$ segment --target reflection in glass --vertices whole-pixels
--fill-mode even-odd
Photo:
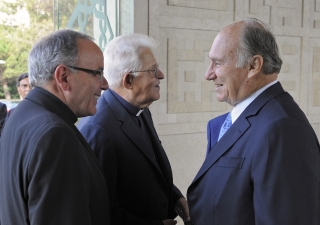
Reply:
[[[54,12],[55,29],[67,28],[79,31],[90,35],[94,37],[96,42],[103,51],[108,42],[114,38],[118,33],[118,0],[54,0]]]

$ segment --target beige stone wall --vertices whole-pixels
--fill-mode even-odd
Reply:
[[[217,102],[213,83],[205,80],[204,75],[209,63],[208,53],[213,40],[220,29],[231,23],[247,17],[255,17],[267,23],[272,25],[284,63],[279,78],[283,86],[294,98],[306,114],[319,137],[320,133],[320,0],[134,0],[135,24],[133,29],[137,32],[148,33],[160,42],[160,47],[156,53],[161,69],[166,76],[161,82],[161,99],[150,106],[156,128],[165,148],[172,166],[175,184],[179,187],[184,194],[200,167],[204,159],[206,148],[206,125],[209,119],[226,112],[232,108],[225,103]],[[149,12],[142,16],[138,9],[144,9],[147,4]],[[145,20],[149,21],[145,30]],[[179,224],[183,223],[179,219]]]

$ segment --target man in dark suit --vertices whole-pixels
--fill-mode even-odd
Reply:
[[[6,105],[0,102],[0,137],[1,135],[4,123],[6,119],[7,115],[7,109]]]
[[[111,224],[116,225],[167,225],[176,224],[175,218],[176,214],[174,208],[185,221],[189,220],[189,214],[186,200],[174,184],[170,164],[156,132],[148,106],[160,98],[160,80],[164,78],[164,74],[158,69],[158,65],[152,51],[156,46],[155,40],[144,35],[133,34],[121,36],[114,39],[108,44],[104,53],[105,61],[105,73],[110,89],[104,92],[97,102],[97,114],[91,117],[81,119],[78,125],[80,131],[86,139],[98,157],[102,165],[106,178],[109,190],[109,195],[111,199]]]
[[[35,87],[16,108],[14,113],[9,117],[3,130],[0,147],[0,216],[1,224],[6,225],[42,224],[51,225],[63,224],[74,225],[109,225],[109,203],[107,186],[102,170],[96,157],[83,137],[74,124],[78,117],[86,116],[95,114],[97,99],[103,90],[108,88],[107,82],[103,76],[103,53],[90,36],[70,30],[59,30],[41,40],[34,46],[29,55],[29,77],[31,85]]]
[[[225,114],[208,122],[208,154],[201,168],[188,189],[187,195],[190,211],[190,216],[196,225],[256,225],[260,224],[271,225],[320,225],[320,207],[320,166],[319,145],[316,135],[313,130],[305,115],[289,94],[285,92],[277,79],[282,64],[275,39],[267,25],[256,19],[251,18],[230,25],[220,31],[213,43],[209,55],[211,62],[206,74],[206,79],[213,81],[216,86],[217,98],[221,102],[225,101],[233,107],[231,114]]]

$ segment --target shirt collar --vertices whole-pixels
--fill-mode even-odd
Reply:
[[[249,104],[265,90],[269,87],[273,85],[279,81],[276,80],[266,85],[258,90],[252,94],[247,98],[246,99],[239,103],[235,106],[234,107],[231,112],[232,122],[233,124],[236,120],[246,108]]]
[[[123,106],[131,115],[136,116],[140,116],[140,115],[143,111],[143,109],[140,109],[134,106],[123,98],[118,94],[114,91],[110,89],[109,89],[112,94],[116,97]]]
[[[36,102],[41,105],[43,106],[53,113],[57,115],[61,118],[66,122],[70,124],[72,124],[76,123],[77,119],[77,117],[73,111],[63,102],[56,96],[50,92],[40,87],[34,87],[36,88],[32,89],[26,97],[26,99],[30,99],[32,101]]]

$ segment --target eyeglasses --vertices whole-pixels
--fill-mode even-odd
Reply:
[[[66,65],[68,67],[72,69],[79,70],[90,74],[94,76],[100,75],[99,76],[99,81],[101,81],[103,76],[103,72],[105,71],[101,70],[92,70],[83,68],[77,67]]]
[[[159,68],[158,70],[159,65],[157,64],[154,69],[150,70],[140,71],[130,71],[129,73],[144,72],[148,72],[149,73],[153,72],[153,76],[154,75],[156,79],[159,79],[159,72],[158,74]]]
[[[31,89],[31,86],[27,84],[19,84],[19,87],[22,89],[27,89],[27,88]]]

